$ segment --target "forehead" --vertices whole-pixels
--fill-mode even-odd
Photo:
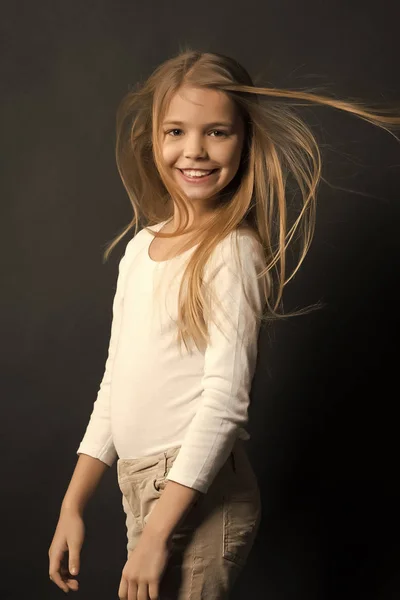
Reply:
[[[237,110],[234,103],[228,95],[219,91],[211,89],[183,86],[173,95],[169,104],[166,108],[164,119],[177,120],[189,120],[194,122],[226,120],[234,121],[237,116]]]

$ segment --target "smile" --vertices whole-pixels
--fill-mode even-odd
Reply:
[[[193,183],[200,183],[209,181],[212,177],[219,169],[214,169],[210,171],[205,171],[206,174],[200,174],[203,173],[199,170],[187,170],[183,171],[180,169],[178,169],[183,179],[188,182]]]

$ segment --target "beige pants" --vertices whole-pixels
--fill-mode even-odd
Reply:
[[[246,453],[243,441],[238,439],[230,456],[217,475],[206,494],[201,494],[173,535],[171,553],[160,586],[160,600],[226,600],[238,575],[245,564],[255,539],[261,519],[261,503],[257,480]],[[161,495],[166,483],[165,478],[179,451],[179,445],[161,453],[135,459],[119,459],[117,465],[118,481],[122,494],[122,502],[126,517],[128,555],[135,548],[148,517]]]

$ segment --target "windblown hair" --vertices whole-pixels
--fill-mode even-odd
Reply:
[[[192,202],[176,184],[163,165],[161,150],[161,129],[164,116],[174,94],[184,85],[216,90],[228,95],[235,103],[245,127],[245,136],[240,164],[235,177],[219,195],[217,205],[209,222],[195,231],[201,241],[196,247],[183,274],[178,303],[178,341],[186,345],[191,338],[198,348],[210,340],[206,323],[212,316],[203,285],[204,270],[213,251],[220,242],[232,232],[244,226],[250,228],[262,247],[266,267],[257,277],[264,278],[265,306],[261,322],[311,311],[319,304],[291,313],[282,312],[284,286],[294,277],[308,252],[315,230],[316,194],[321,177],[321,155],[316,139],[308,126],[295,112],[294,107],[310,104],[325,105],[350,113],[389,132],[400,124],[399,114],[390,109],[374,110],[357,101],[345,101],[303,90],[297,91],[255,86],[248,72],[235,60],[222,54],[194,51],[186,48],[176,56],[161,64],[144,83],[139,84],[124,97],[117,111],[116,159],[119,172],[132,204],[134,215],[127,227],[107,246],[104,256],[106,261],[114,246],[132,229],[146,228],[171,218],[177,210],[179,227],[174,234],[160,233],[147,230],[153,235],[168,238],[190,232],[187,206]],[[295,251],[296,261],[292,269],[288,270],[288,248]],[[298,208],[294,204],[293,189],[300,191]],[[182,226],[181,215],[185,215]]]

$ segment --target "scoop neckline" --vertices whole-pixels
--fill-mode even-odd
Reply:
[[[190,248],[168,259],[158,261],[151,258],[150,253],[150,247],[155,238],[148,232],[147,232],[151,239],[146,249],[146,254],[148,261],[154,265],[160,265],[169,263],[174,260],[178,259],[192,251],[199,245],[199,243],[195,244]],[[160,223],[152,227],[156,231],[160,231],[168,222],[173,219],[168,219],[165,221]]]

